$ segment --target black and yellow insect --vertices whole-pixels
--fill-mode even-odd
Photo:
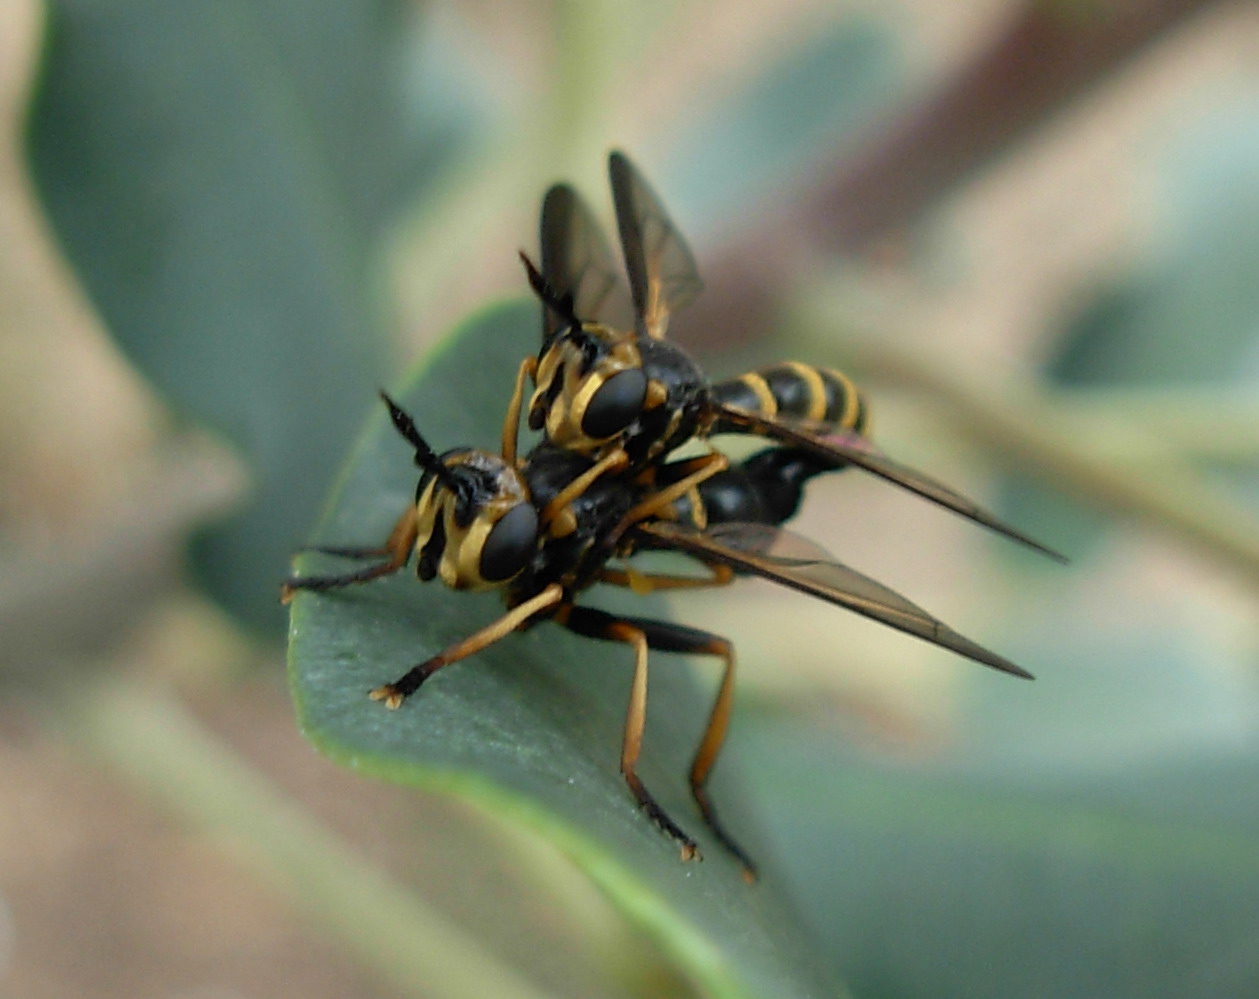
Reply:
[[[932,478],[878,453],[866,438],[870,412],[863,396],[847,375],[793,361],[712,385],[685,351],[664,339],[671,315],[691,302],[703,287],[692,254],[653,191],[625,155],[614,151],[609,160],[611,187],[632,305],[632,324],[618,322],[617,279],[608,245],[589,208],[569,185],[553,185],[544,198],[540,225],[541,269],[524,259],[531,285],[543,302],[543,335],[540,353],[522,362],[512,403],[513,411],[522,407],[525,382],[531,377],[535,386],[527,408],[528,424],[558,446],[590,456],[603,471],[645,467],[690,440],[728,432],[762,435],[812,453],[835,468],[855,465],[1062,562],[1064,557],[1001,521],[974,502]],[[710,453],[710,475],[724,467],[725,457]]]
[[[581,635],[628,644],[634,650],[634,665],[619,767],[637,803],[688,859],[698,855],[697,843],[659,805],[636,774],[646,714],[649,649],[713,656],[724,664],[717,694],[689,772],[689,784],[704,819],[720,843],[740,861],[749,879],[756,871],[746,853],[722,826],[705,788],[726,734],[733,703],[735,660],[732,644],[723,637],[674,623],[617,615],[575,603],[579,593],[600,583],[646,591],[724,585],[740,574],[756,574],[844,607],[996,669],[1027,678],[1026,671],[965,638],[900,595],[832,559],[814,546],[777,527],[794,513],[807,480],[831,466],[810,452],[775,447],[712,473],[705,458],[657,463],[636,472],[608,472],[593,458],[546,441],[518,460],[509,419],[502,454],[460,447],[437,455],[404,411],[385,396],[394,427],[412,447],[421,472],[414,504],[403,511],[383,545],[370,547],[320,547],[327,554],[372,561],[352,572],[289,578],[281,591],[286,602],[302,591],[330,591],[396,573],[414,559],[417,576],[458,589],[500,589],[508,608],[502,616],[371,691],[370,696],[396,709],[442,667],[459,661],[516,631],[548,618]],[[641,549],[680,551],[707,568],[705,576],[676,576],[639,572],[628,559]],[[698,522],[693,497],[697,495],[708,523]]]

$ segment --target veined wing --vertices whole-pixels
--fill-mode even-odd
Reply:
[[[1032,675],[1015,664],[964,637],[900,594],[839,562],[814,543],[776,527],[762,524],[734,523],[718,525],[705,532],[673,522],[653,521],[636,524],[634,529],[644,546],[683,551],[706,563],[725,564],[740,572],[753,574],[822,599],[1006,673],[1030,679]]]
[[[658,197],[623,152],[615,151],[610,155],[609,170],[614,204],[639,333],[657,339],[664,338],[670,313],[690,303],[703,288],[691,251],[670,220]]]
[[[972,521],[1063,563],[1068,561],[1065,556],[1001,521],[980,505],[923,473],[900,463],[874,450],[862,439],[844,435],[822,436],[783,420],[771,419],[735,407],[718,406],[720,422],[725,425],[769,437],[833,460],[838,464],[850,463],[950,510]]]
[[[568,306],[570,315],[559,315],[553,307],[544,304],[544,345],[569,326],[572,320],[589,321],[604,318],[603,311],[617,285],[617,274],[614,259],[603,231],[590,209],[572,187],[566,184],[551,186],[544,197],[540,219],[541,273],[548,288],[558,301]]]

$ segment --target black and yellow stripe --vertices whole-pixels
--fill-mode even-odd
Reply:
[[[866,432],[869,420],[868,407],[864,396],[848,376],[834,369],[811,366],[800,362],[785,362],[712,385],[713,400],[721,405],[741,409],[767,418],[807,422],[834,431]]]

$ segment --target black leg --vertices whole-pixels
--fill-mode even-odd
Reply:
[[[415,509],[409,506],[393,528],[385,544],[376,548],[345,546],[317,547],[313,550],[341,557],[360,559],[388,556],[386,560],[348,573],[321,576],[291,577],[281,585],[281,602],[288,604],[298,590],[325,591],[365,582],[396,572],[406,564],[417,536]]]

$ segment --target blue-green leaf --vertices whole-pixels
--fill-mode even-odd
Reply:
[[[373,236],[402,196],[411,192],[437,149],[451,146],[453,123],[410,113],[403,101],[412,8],[399,0],[291,5],[276,1],[190,4],[145,0],[55,0],[50,5],[46,53],[28,127],[28,152],[38,192],[66,254],[104,321],[130,358],[177,410],[221,431],[243,451],[256,473],[250,508],[198,540],[198,563],[215,594],[251,622],[281,626],[271,590],[288,550],[313,519],[322,490],[348,445],[366,393],[380,379],[383,323],[371,268]]]

